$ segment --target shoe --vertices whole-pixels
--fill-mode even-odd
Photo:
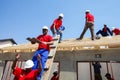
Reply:
[[[57,42],[60,43],[61,43],[61,41]]]
[[[97,39],[101,39],[100,38],[97,34],[95,38]]]
[[[76,38],[76,40],[82,40],[80,38]]]

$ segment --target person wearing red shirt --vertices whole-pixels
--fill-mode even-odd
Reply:
[[[112,27],[112,32],[116,35],[120,35],[120,29],[118,28]]]
[[[42,76],[42,74],[44,71],[45,64],[47,60],[50,49],[50,45],[54,44],[53,43],[53,41],[52,36],[51,36],[47,34],[48,32],[48,27],[47,26],[43,26],[42,30],[43,34],[38,36],[37,38],[27,38],[27,40],[28,40],[33,44],[38,43],[39,44],[38,47],[37,51],[35,52],[32,59],[34,63],[33,70],[38,68],[38,64],[37,55],[40,54],[41,56],[42,70],[39,75],[37,80],[40,80]]]
[[[54,73],[53,71],[53,75],[51,79],[52,80],[59,80],[59,76],[57,71],[55,71]]]
[[[113,80],[115,79],[111,78],[111,74],[110,73],[106,73],[105,78],[106,76],[107,80]]]
[[[62,32],[63,34],[62,30],[58,29],[62,26],[62,20],[64,16],[62,13],[58,15],[60,16],[56,19],[55,19],[53,23],[50,27],[52,33],[55,38],[56,35],[60,35],[59,44],[61,42],[62,38]]]
[[[86,13],[85,20],[86,18],[85,25],[85,26],[79,38],[76,39],[78,40],[82,40],[84,35],[88,28],[90,29],[91,35],[91,39],[94,40],[94,17],[90,12],[90,10],[86,10],[85,15]]]
[[[34,70],[32,70],[32,68],[34,65],[33,61],[32,60],[28,60],[25,62],[24,69],[20,68],[17,67],[16,64],[19,58],[20,58],[20,54],[17,54],[14,61],[12,65],[13,74],[15,75],[14,80],[36,80],[37,76],[38,76],[42,69],[41,60],[40,62],[41,56],[39,55],[37,56],[39,68]]]

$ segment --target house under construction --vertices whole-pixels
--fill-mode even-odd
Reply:
[[[108,71],[110,73],[115,80],[120,80],[120,40],[120,35],[111,37],[110,36],[106,37],[102,37],[102,38],[98,40],[92,41],[88,38],[82,39],[84,40],[79,40],[73,39],[63,40],[61,44],[60,42],[58,45],[58,38],[54,38],[54,43],[51,47],[50,53],[46,65],[48,68],[48,70],[45,70],[42,80],[50,80],[51,76],[54,71],[58,71],[59,73],[59,80],[94,80],[94,72],[92,64],[93,61],[99,61],[102,67],[101,70],[102,79],[105,80],[105,75]],[[18,63],[19,67],[23,67],[24,63],[25,60],[30,59],[31,59],[33,55],[37,48],[38,44],[35,44],[33,45],[29,43],[25,43],[25,44],[16,45],[8,47],[0,48],[0,66],[1,70],[0,75],[1,80],[13,80],[14,77],[11,71],[11,66],[13,62],[15,55],[16,54],[18,53],[22,55],[20,60]]]

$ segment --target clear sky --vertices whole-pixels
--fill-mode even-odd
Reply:
[[[113,27],[117,27],[120,28],[120,0],[0,0],[0,39],[4,39],[13,38],[18,44],[25,43],[27,42],[26,37],[35,37],[42,33],[41,28],[45,25],[49,27],[53,22],[53,20],[57,18],[59,14],[60,13],[64,13],[63,24],[66,28],[63,34],[63,39],[78,38],[81,33],[83,29],[84,25],[85,17],[85,10],[87,10],[89,9],[94,16],[95,18],[95,33],[104,26],[103,25],[103,24],[107,24],[109,28]],[[90,31],[88,30],[84,36],[86,39],[86,37],[90,37]],[[49,34],[51,34],[51,32],[49,29]]]

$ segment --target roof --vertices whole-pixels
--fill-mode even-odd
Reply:
[[[120,35],[116,35],[118,36],[114,36],[102,37],[101,39],[93,41],[89,38],[84,38],[83,40],[79,40],[73,39],[63,40],[62,43],[59,43],[57,49],[57,51],[61,51],[72,50],[84,50],[88,49],[86,50],[90,49],[88,50],[99,49],[105,49],[116,48],[120,48]],[[16,45],[17,46],[6,47],[1,49],[3,53],[4,52],[32,52],[36,50],[38,45],[39,44],[34,44],[32,45],[29,41],[28,43]]]
[[[13,40],[15,39],[10,38],[8,39],[0,39],[0,42],[10,41],[14,44],[18,44]]]

